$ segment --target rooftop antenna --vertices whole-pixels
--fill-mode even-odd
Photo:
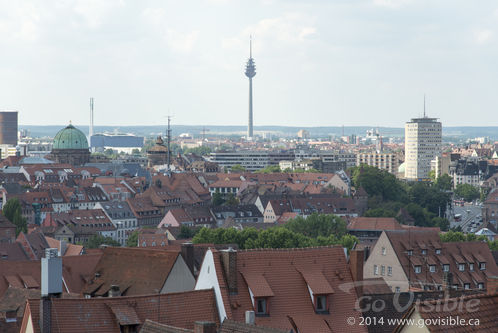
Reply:
[[[424,112],[424,118],[426,118],[426,97],[424,92],[424,110],[423,108]]]
[[[94,99],[92,96],[90,99],[90,118],[89,135],[89,139],[90,149],[91,147],[91,138],[93,135],[94,117]]]

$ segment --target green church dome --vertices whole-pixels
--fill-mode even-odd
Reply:
[[[59,131],[56,135],[53,142],[53,149],[84,149],[89,150],[88,142],[84,133],[70,124],[65,128]]]

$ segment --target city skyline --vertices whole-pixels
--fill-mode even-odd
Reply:
[[[445,126],[489,126],[498,101],[493,89],[498,82],[494,57],[497,52],[498,5],[486,0],[475,6],[472,2],[381,0],[347,2],[301,1],[286,2],[265,0],[248,4],[230,0],[207,0],[187,4],[172,2],[131,3],[126,1],[45,3],[27,1],[20,3],[0,2],[0,47],[4,50],[0,67],[0,110],[19,110],[19,123],[24,125],[75,124],[89,124],[88,98],[95,97],[95,125],[151,125],[166,122],[166,115],[172,115],[174,124],[231,125],[247,125],[247,81],[240,75],[247,53],[247,40],[251,34],[261,73],[254,91],[255,111],[254,126],[271,125],[314,127],[319,126],[371,126],[402,127],[407,119],[422,116],[423,93],[427,94],[427,115],[440,119]]]

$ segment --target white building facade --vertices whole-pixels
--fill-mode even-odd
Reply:
[[[429,179],[429,173],[431,169],[431,160],[434,160],[436,156],[440,156],[441,152],[442,138],[442,124],[435,118],[425,118],[414,118],[405,124],[405,178],[409,180],[415,180],[419,181]]]

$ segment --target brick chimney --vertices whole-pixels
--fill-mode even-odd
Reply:
[[[194,269],[194,245],[190,242],[186,242],[181,244],[181,254],[185,262],[192,274],[193,275],[195,276]]]
[[[230,247],[226,250],[221,250],[221,256],[223,265],[228,286],[229,293],[238,293],[237,286],[237,251]]]
[[[204,321],[198,321],[194,323],[194,333],[217,333],[216,325],[214,322]]]
[[[447,298],[451,297],[450,293],[451,291],[453,280],[453,274],[450,272],[444,272],[443,275],[442,287],[444,292],[444,297]]]
[[[488,295],[494,295],[498,294],[498,276],[489,276],[487,279],[487,287],[486,285]]]
[[[363,281],[363,270],[365,255],[365,250],[351,250],[350,254],[349,263],[350,268],[353,280],[356,284],[356,289],[359,296],[363,295],[363,287],[360,282]]]

